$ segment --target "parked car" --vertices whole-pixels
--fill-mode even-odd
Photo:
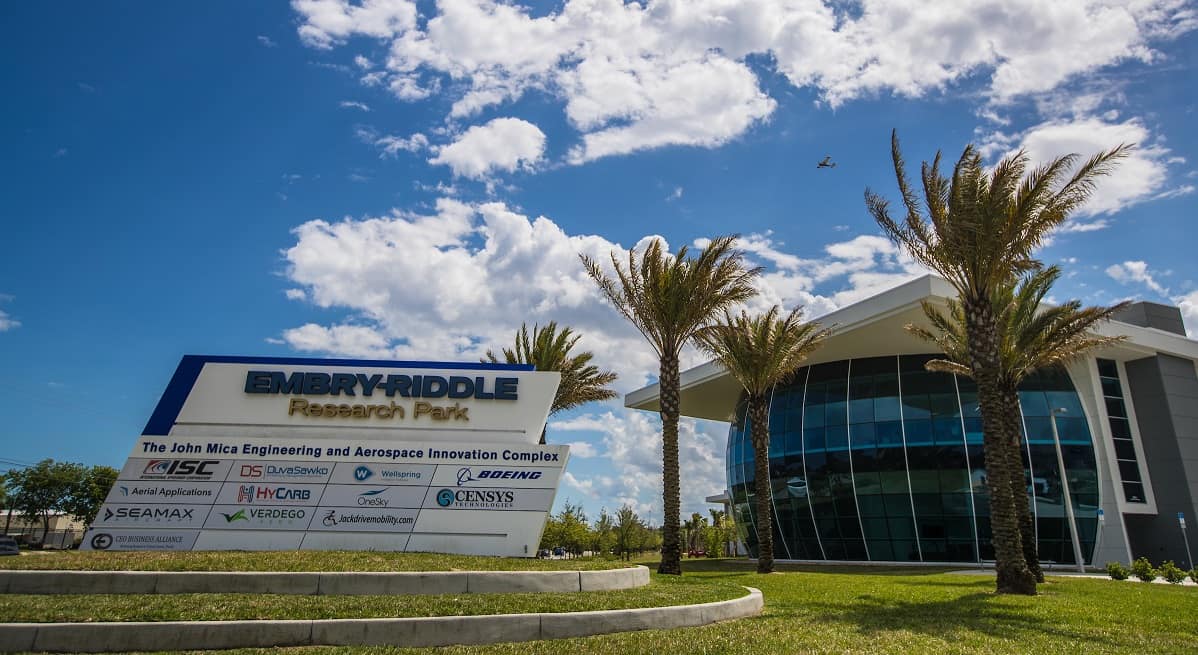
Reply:
[[[7,536],[0,536],[0,556],[7,555],[20,555],[20,550],[17,542],[14,538]]]
[[[561,557],[565,555],[565,549],[561,546],[553,548],[553,555],[556,557]]]

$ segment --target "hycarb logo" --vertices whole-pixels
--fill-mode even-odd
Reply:
[[[442,489],[437,493],[436,502],[442,507],[449,507],[454,503],[455,497],[453,490],[449,489]]]
[[[369,468],[365,466],[358,466],[354,471],[354,478],[358,481],[364,481],[373,476],[373,471]]]
[[[143,470],[142,477],[162,478],[169,477],[194,477],[211,478],[214,474],[212,467],[219,464],[219,460],[150,460]]]
[[[237,504],[252,503],[256,500],[261,502],[290,501],[305,501],[311,499],[311,491],[307,489],[298,489],[281,486],[241,485],[238,489]]]
[[[476,476],[468,466],[458,469],[457,476],[457,485],[462,486],[469,482],[492,482],[498,480],[536,480],[542,478],[543,472],[538,470],[504,469],[481,469]]]
[[[359,494],[357,500],[358,505],[363,506],[386,507],[389,503],[389,499],[380,496],[387,491],[386,487],[381,489],[371,490],[365,491]]]

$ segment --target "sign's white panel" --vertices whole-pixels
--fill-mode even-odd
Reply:
[[[257,483],[321,483],[328,482],[333,470],[332,464],[320,462],[309,464],[301,464],[285,461],[251,461],[237,460],[234,464],[228,477],[229,481],[243,481]]]
[[[210,506],[178,504],[122,503],[106,503],[99,511],[92,527],[105,527],[188,528],[202,526],[209,512]]]
[[[317,505],[325,486],[321,484],[300,484],[249,482],[229,482],[223,486],[215,502],[223,504],[254,505]]]
[[[184,359],[121,472],[82,547],[87,550],[320,549],[416,550],[518,556],[533,556],[569,454],[566,446],[536,444],[560,376],[511,365],[401,363],[189,356]]]
[[[85,549],[102,551],[109,550],[120,551],[149,550],[162,551],[160,550],[187,551],[192,550],[199,532],[195,530],[182,530],[154,529],[150,530],[102,529],[93,528],[88,534],[84,544]]]
[[[428,486],[430,478],[437,467],[435,465],[371,463],[358,464],[351,462],[339,462],[334,469],[331,482],[342,484],[356,484],[379,485],[377,484]]]
[[[144,481],[122,480],[113,487],[105,501],[110,504],[129,503],[163,503],[211,505],[215,500],[223,483],[210,481],[200,482],[178,481]]]
[[[399,508],[421,508],[428,487],[369,485],[338,485],[330,484],[326,488],[320,501],[322,507]]]

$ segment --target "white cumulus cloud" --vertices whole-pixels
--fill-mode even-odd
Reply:
[[[483,180],[495,171],[512,172],[519,168],[530,169],[542,158],[545,147],[546,136],[536,125],[520,119],[510,118],[496,118],[483,125],[471,127],[451,144],[440,147],[435,156],[428,161],[433,164],[448,165],[456,176]]]
[[[1159,283],[1148,269],[1148,264],[1143,261],[1126,261],[1120,264],[1114,264],[1105,269],[1108,276],[1121,283],[1125,284],[1134,282],[1142,284],[1152,291],[1160,295],[1167,295],[1169,290]]]

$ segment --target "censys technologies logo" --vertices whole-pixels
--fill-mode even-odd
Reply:
[[[438,506],[447,508],[455,506],[464,509],[509,509],[514,502],[515,492],[510,490],[495,490],[455,489],[443,488],[437,492],[436,499]]]

